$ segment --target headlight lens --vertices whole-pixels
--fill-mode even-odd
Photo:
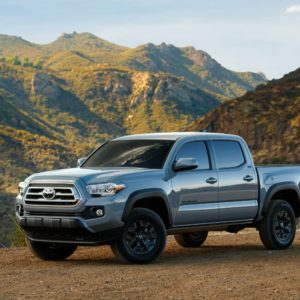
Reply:
[[[23,196],[26,188],[28,184],[28,182],[20,182],[19,185],[19,194]]]
[[[107,183],[105,184],[99,184],[87,185],[86,187],[89,194],[97,196],[109,196],[114,195],[118,192],[126,188],[124,184]]]

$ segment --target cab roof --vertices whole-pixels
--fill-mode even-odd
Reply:
[[[114,139],[115,140],[174,140],[174,141],[181,138],[188,137],[199,137],[220,138],[228,138],[235,139],[238,137],[235,135],[219,133],[197,132],[163,132],[161,133],[151,133],[139,134],[129,135],[121,137]]]

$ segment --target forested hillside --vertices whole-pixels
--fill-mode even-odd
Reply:
[[[255,163],[300,163],[300,68],[278,80],[274,80],[263,86],[259,86],[256,90],[234,100],[223,104],[195,122],[192,126],[188,127],[189,130],[204,130],[238,134],[245,138],[255,155]]]

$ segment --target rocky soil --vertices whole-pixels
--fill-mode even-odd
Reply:
[[[44,262],[32,256],[26,248],[0,249],[0,299],[132,299],[149,299],[154,297],[158,299],[300,299],[300,233],[296,238],[293,247],[284,251],[269,251],[262,248],[257,232],[242,232],[238,234],[227,234],[211,233],[203,247],[198,249],[188,249],[182,248],[170,237],[164,255],[156,262],[149,265],[126,265],[118,262],[113,255],[109,247],[80,248],[66,262]]]

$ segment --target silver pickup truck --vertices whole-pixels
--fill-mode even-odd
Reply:
[[[37,257],[47,260],[61,260],[70,256],[78,245],[110,245],[115,255],[124,261],[135,263],[148,263],[159,257],[165,247],[167,234],[174,234],[177,242],[184,247],[200,247],[205,241],[210,230],[225,230],[229,232],[237,232],[247,227],[256,228],[266,249],[285,249],[292,244],[296,231],[296,219],[300,214],[300,167],[293,166],[271,167],[255,167],[248,146],[240,136],[209,133],[189,132],[191,133],[163,133],[134,135],[117,138],[103,144],[86,158],[79,159],[79,167],[34,174],[19,184],[19,194],[16,199],[16,217],[25,232],[28,246]]]

